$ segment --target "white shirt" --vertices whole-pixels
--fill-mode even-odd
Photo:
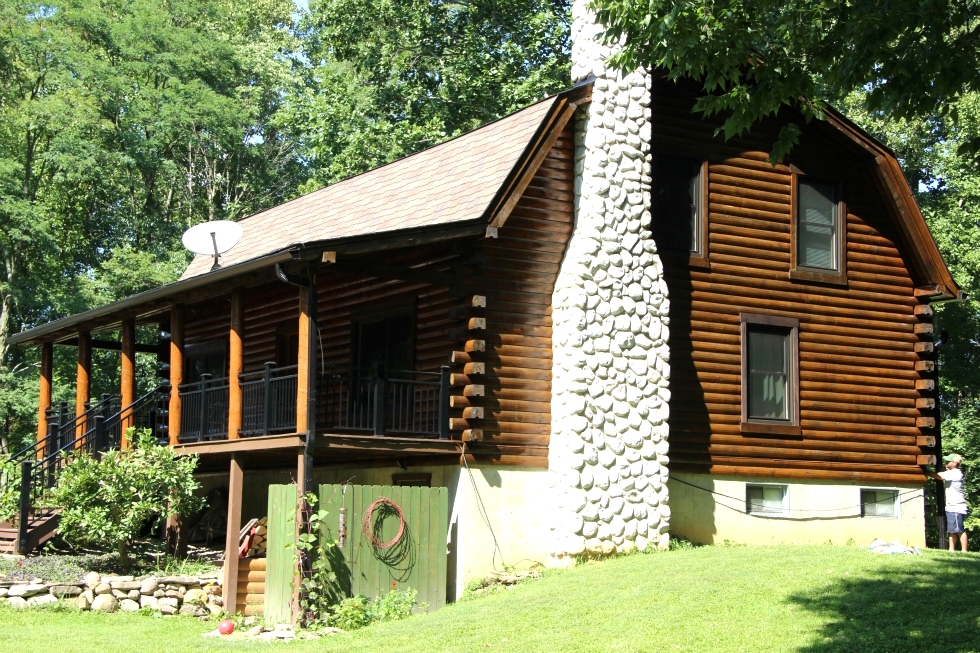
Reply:
[[[946,504],[945,508],[947,512],[963,514],[967,514],[967,507],[965,499],[963,481],[963,474],[961,470],[957,468],[940,471],[938,475],[944,480]]]

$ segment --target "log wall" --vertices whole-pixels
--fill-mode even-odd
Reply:
[[[765,159],[780,124],[772,120],[747,138],[726,143],[712,136],[719,123],[698,118],[689,112],[693,92],[663,82],[654,90],[654,151],[708,161],[708,267],[691,265],[685,257],[663,257],[670,296],[671,401],[670,406],[670,469],[779,478],[861,479],[888,482],[917,482],[923,479],[918,463],[928,460],[929,427],[928,375],[931,325],[917,317],[913,275],[903,255],[884,200],[871,177],[869,157],[824,129],[809,128],[787,163],[773,167]],[[802,436],[761,435],[741,431],[741,358],[739,313],[799,318],[800,398]],[[834,285],[790,278],[792,171],[835,176],[841,180],[846,211],[846,284]]]
[[[552,320],[551,302],[558,269],[572,231],[574,216],[574,138],[571,124],[565,128],[495,239],[486,239],[479,250],[458,271],[462,283],[475,287],[479,299],[467,296],[457,312],[457,332],[466,336],[458,339],[453,357],[454,387],[451,413],[453,429],[462,429],[462,435],[478,458],[504,463],[546,467],[551,424]]]

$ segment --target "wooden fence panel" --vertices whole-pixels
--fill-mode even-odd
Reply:
[[[320,485],[320,506],[329,512],[321,535],[334,540],[339,540],[339,516],[341,507],[346,508],[347,522],[346,539],[341,551],[345,565],[337,574],[349,574],[349,592],[372,597],[383,595],[393,589],[416,589],[418,603],[433,609],[444,606],[446,598],[446,541],[448,526],[448,488],[432,488],[389,486],[347,486],[346,491],[343,485]],[[389,547],[376,547],[362,530],[362,522],[366,512],[380,497],[386,497],[400,508],[404,517],[405,527],[401,538]],[[371,526],[375,538],[385,543],[396,539],[401,521],[395,513],[379,505],[372,514]]]
[[[290,623],[292,618],[291,611],[295,557],[295,526],[297,502],[296,484],[269,486],[267,561],[264,617],[267,624]]]

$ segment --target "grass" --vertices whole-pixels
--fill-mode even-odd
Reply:
[[[290,651],[514,651],[623,652],[632,651],[728,651],[824,653],[951,652],[980,651],[980,555],[929,552],[923,557],[877,555],[856,547],[707,547],[646,555],[634,555],[550,573],[538,580],[406,620],[378,625],[349,634],[288,644]],[[158,619],[137,615],[103,615],[69,612],[19,611],[0,609],[0,649],[89,653],[96,644],[101,653],[116,653],[263,650],[269,644],[232,642],[200,638],[215,625],[188,619]]]

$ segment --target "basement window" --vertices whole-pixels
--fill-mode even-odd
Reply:
[[[789,511],[788,500],[788,485],[776,485],[746,484],[746,512],[751,515],[774,516],[787,516]]]
[[[861,511],[862,517],[876,517],[895,518],[899,517],[900,504],[898,500],[898,490],[894,489],[861,489]]]

